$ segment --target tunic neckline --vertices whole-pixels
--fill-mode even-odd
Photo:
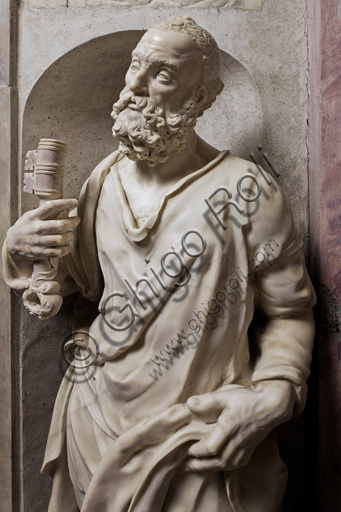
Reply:
[[[137,227],[135,218],[130,206],[118,171],[117,164],[120,159],[120,157],[110,169],[110,174],[114,182],[115,190],[122,214],[123,225],[128,235],[133,242],[139,242],[146,238],[149,232],[154,226],[158,218],[166,200],[168,197],[176,192],[185,185],[188,181],[193,180],[205,173],[211,170],[215,167],[229,154],[229,150],[225,150],[220,152],[214,159],[203,167],[187,175],[174,184],[165,194],[160,203],[159,208],[146,219],[141,227]]]

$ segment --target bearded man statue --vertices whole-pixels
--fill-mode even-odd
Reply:
[[[185,149],[188,135],[194,130],[199,110],[195,97],[190,97],[178,113],[171,114],[166,117],[165,113],[148,97],[135,96],[126,87],[120,95],[120,100],[114,104],[112,116],[115,122],[113,129],[114,137],[120,141],[119,151],[135,161],[140,159],[147,161],[149,166],[154,166],[158,163],[165,163],[171,155],[181,154]],[[142,119],[133,121],[120,113],[128,114],[127,107],[131,110],[141,111]]]
[[[223,86],[219,76],[219,48],[210,34],[186,16],[175,16],[147,31],[133,52],[124,90],[113,109],[113,132],[120,148],[98,165],[82,188],[77,209],[66,219],[57,219],[59,212],[76,207],[76,200],[54,200],[22,216],[9,231],[3,252],[6,282],[19,294],[23,292],[35,259],[60,257],[57,279],[63,296],[78,292],[80,298],[75,316],[74,356],[79,365],[70,364],[56,400],[42,472],[53,477],[53,490],[48,512],[279,512],[287,480],[286,468],[279,456],[274,428],[302,411],[306,397],[314,327],[312,311],[316,299],[307,272],[289,204],[276,181],[262,169],[225,151],[218,151],[195,134],[196,118],[212,105]],[[87,356],[96,354],[89,366]],[[250,325],[257,309],[257,321]]]

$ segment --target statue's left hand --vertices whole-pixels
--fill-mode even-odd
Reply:
[[[294,404],[294,393],[292,384],[284,380],[264,381],[252,389],[240,387],[236,389],[218,391],[189,398],[187,404],[190,410],[204,421],[206,417],[215,411],[221,411],[217,422],[211,431],[201,440],[190,447],[188,453],[191,458],[187,461],[186,470],[195,471],[218,470],[230,471],[247,464],[258,444],[266,438],[275,427],[291,418]]]

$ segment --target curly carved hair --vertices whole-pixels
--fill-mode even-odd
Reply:
[[[165,31],[176,31],[184,33],[190,36],[203,53],[204,70],[203,75],[203,85],[207,93],[207,100],[201,108],[199,112],[199,116],[203,115],[204,110],[208,109],[214,102],[217,96],[222,92],[224,85],[220,78],[220,52],[217,44],[213,37],[203,28],[197,24],[194,20],[187,16],[173,16],[153,27]]]

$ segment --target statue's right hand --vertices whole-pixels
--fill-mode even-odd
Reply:
[[[67,256],[71,249],[70,243],[73,237],[73,230],[80,223],[80,218],[76,216],[58,219],[58,215],[63,211],[75,208],[79,202],[74,199],[60,199],[46,202],[39,207],[26,213],[8,230],[6,242],[7,248],[13,260],[19,261],[23,258],[32,260]]]

